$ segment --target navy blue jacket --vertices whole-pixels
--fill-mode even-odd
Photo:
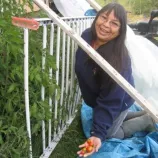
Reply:
[[[110,84],[106,84],[103,86],[99,86],[96,79],[94,75],[94,64],[86,64],[87,59],[89,58],[87,54],[79,47],[76,53],[76,58],[75,69],[82,95],[83,98],[86,104],[92,107],[94,112],[93,117],[93,123],[91,133],[92,137],[93,136],[99,137],[102,141],[106,139],[107,131],[111,126],[112,126],[113,122],[121,112],[129,108],[134,102],[134,101],[117,83],[114,89],[110,91]],[[132,73],[131,64],[131,60],[129,60],[128,67],[121,72],[121,74],[130,84],[134,86],[134,83]],[[91,45],[92,41],[92,36],[91,31],[92,30],[88,29],[82,33],[82,37],[87,43]],[[108,74],[107,77],[109,77]]]

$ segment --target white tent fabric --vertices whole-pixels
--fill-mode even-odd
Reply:
[[[141,36],[137,35],[135,35],[132,29],[128,27],[127,28],[127,34],[126,41],[126,45],[129,51],[132,61],[133,75],[135,80],[135,84],[136,88],[140,94],[141,94],[154,106],[157,111],[158,109],[158,64],[158,47],[151,42],[147,39]]]
[[[54,2],[57,8],[62,15],[66,17],[84,16],[85,12],[90,9],[93,9],[87,1],[83,0],[54,0]]]

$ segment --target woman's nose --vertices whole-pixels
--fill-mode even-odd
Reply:
[[[104,26],[109,27],[110,27],[110,21],[108,20],[106,21],[104,21],[103,24]]]

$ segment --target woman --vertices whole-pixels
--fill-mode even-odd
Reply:
[[[76,53],[76,63],[75,67],[76,73],[83,98],[85,103],[89,106],[93,108],[93,123],[91,131],[91,136],[90,138],[93,143],[95,147],[91,153],[84,155],[85,157],[89,155],[98,150],[101,146],[101,142],[109,138],[121,138],[130,137],[134,132],[144,130],[148,127],[153,127],[153,122],[151,118],[143,111],[135,113],[131,113],[127,115],[129,109],[134,102],[134,101],[118,84],[114,82],[112,78],[105,72],[79,47]],[[127,21],[126,12],[124,8],[119,4],[115,3],[110,3],[101,9],[98,13],[91,27],[82,33],[82,38],[88,43],[108,62],[134,87],[134,82],[132,74],[131,64],[131,60],[129,56],[128,51],[125,45],[126,29]],[[146,120],[144,125],[141,128],[142,120]],[[79,146],[81,148],[87,145],[85,143]],[[77,152],[82,157],[81,151]],[[134,124],[137,121],[137,129]],[[140,120],[133,120],[138,118]]]

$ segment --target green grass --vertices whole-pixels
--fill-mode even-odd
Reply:
[[[107,1],[103,0],[95,0],[99,5],[104,6],[105,6],[105,4],[112,2],[114,1],[112,0],[105,0]],[[119,3],[125,7],[125,8],[129,8],[129,5],[127,4],[127,0],[118,0],[118,4]]]
[[[104,6],[105,6],[106,2],[105,4],[105,0],[95,0],[99,5]]]
[[[134,15],[133,12],[131,4],[126,0],[117,0],[117,2],[124,6],[125,9],[129,12],[131,12],[127,14],[129,24],[130,23],[141,21],[143,20],[143,21],[148,19],[149,17],[145,19],[144,20],[144,16],[142,15]],[[96,0],[96,1],[99,5],[104,6],[108,3],[113,2],[113,0]]]
[[[64,134],[62,138],[51,155],[50,158],[77,158],[77,154],[76,154],[79,149],[78,146],[83,143],[86,139],[82,130],[82,128],[80,116],[80,109],[77,115],[72,123],[69,127],[65,134]]]

